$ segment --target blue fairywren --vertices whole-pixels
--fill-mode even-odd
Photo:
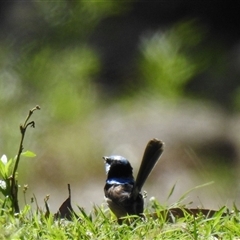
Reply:
[[[164,144],[163,142],[157,139],[153,139],[148,142],[145,150],[139,170],[137,175],[136,182],[133,175],[132,167],[127,159],[121,156],[117,156],[115,155],[107,157],[102,157],[105,161],[105,165],[107,177],[106,183],[104,189],[105,196],[108,206],[118,219],[127,215],[140,215],[143,213],[144,205],[143,194],[142,196],[141,190],[146,180],[149,175],[163,152]]]

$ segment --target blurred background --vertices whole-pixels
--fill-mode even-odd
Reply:
[[[19,124],[23,122],[29,110],[38,104],[42,110],[35,112],[32,118],[36,123],[36,129],[28,129],[24,145],[25,149],[36,153],[37,157],[33,159],[21,159],[19,170],[19,184],[28,184],[27,201],[35,194],[40,206],[44,205],[44,197],[50,193],[50,207],[52,212],[56,211],[67,197],[67,184],[71,183],[72,195],[72,204],[74,208],[78,205],[90,210],[94,204],[100,205],[104,202],[103,188],[106,178],[102,156],[114,154],[125,156],[132,164],[136,175],[146,144],[152,138],[157,137],[165,142],[165,150],[161,159],[144,186],[149,198],[154,195],[162,204],[173,204],[187,191],[199,185],[214,181],[211,185],[197,189],[190,193],[185,201],[195,207],[216,208],[226,205],[231,208],[233,203],[240,204],[240,186],[239,182],[240,144],[240,45],[239,10],[235,1],[193,1],[187,0],[171,1],[113,1],[74,1],[70,0],[52,1],[12,1],[2,0],[0,6],[0,155],[5,154],[10,158],[17,154],[20,139]],[[173,195],[167,200],[169,192],[176,183]],[[21,203],[24,197],[20,188],[19,198]]]

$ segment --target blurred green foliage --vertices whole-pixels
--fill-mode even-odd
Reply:
[[[99,2],[95,1],[57,1],[53,2],[35,1],[31,6],[35,15],[31,24],[24,24],[25,27],[32,27],[29,29],[19,26],[24,33],[16,36],[9,34],[8,38],[4,39],[0,42],[0,111],[1,117],[0,148],[3,155],[15,156],[20,136],[18,127],[27,110],[38,104],[42,107],[41,117],[35,115],[36,128],[28,134],[24,147],[36,152],[40,161],[22,161],[19,170],[21,174],[20,182],[27,181],[33,186],[38,176],[44,177],[43,182],[54,184],[60,184],[59,173],[61,172],[61,179],[79,177],[79,172],[75,169],[82,168],[86,169],[94,165],[93,173],[99,174],[97,166],[102,166],[101,160],[97,165],[94,160],[89,163],[85,160],[102,156],[99,152],[102,146],[98,136],[94,137],[94,134],[89,127],[89,115],[99,108],[101,98],[95,80],[101,68],[101,63],[98,55],[94,48],[89,44],[89,37],[102,19],[112,16],[118,15],[127,10],[129,4],[116,1]],[[82,183],[87,175],[87,170],[80,174]],[[92,146],[97,146],[93,152]]]
[[[27,110],[38,104],[42,107],[41,117],[37,116],[36,130],[29,132],[29,138],[26,142],[27,148],[37,153],[42,162],[36,168],[40,176],[45,171],[46,182],[53,176],[53,170],[57,172],[55,182],[59,182],[59,173],[79,177],[79,173],[75,168],[94,166],[93,173],[99,174],[98,168],[103,163],[86,160],[99,159],[104,148],[101,137],[96,132],[101,126],[98,117],[103,115],[107,107],[120,100],[131,108],[131,101],[141,101],[141,97],[150,96],[154,99],[179,100],[188,96],[186,88],[196,77],[215,66],[216,74],[223,75],[226,71],[222,55],[224,51],[218,46],[205,45],[207,37],[207,29],[196,21],[190,20],[183,21],[140,35],[138,41],[139,51],[137,55],[137,71],[135,75],[130,73],[126,83],[130,89],[128,93],[123,92],[121,97],[108,98],[106,93],[99,87],[98,76],[103,71],[102,52],[93,45],[91,38],[94,34],[103,20],[110,19],[108,23],[114,31],[111,20],[115,17],[123,17],[131,8],[132,1],[63,1],[32,1],[32,10],[36,15],[30,25],[31,29],[22,29],[24,37],[11,35],[0,42],[0,122],[1,126],[0,135],[0,154],[14,156],[19,137],[18,126]],[[232,104],[240,109],[239,88],[236,88],[235,94],[232,98]],[[82,182],[87,176],[87,170],[81,173]],[[28,168],[25,169],[26,174],[32,175]],[[108,85],[112,84],[116,79],[111,79]],[[198,93],[190,95],[193,99]],[[220,82],[211,81],[212,85]],[[116,59],[119,53],[116,48]],[[95,117],[95,113],[103,112]],[[22,162],[26,166],[32,164]],[[107,32],[111,38],[112,32]],[[138,87],[134,84],[138,82]],[[94,122],[99,122],[99,126]]]
[[[204,66],[198,62],[196,57],[191,54],[191,50],[199,45],[203,38],[204,31],[197,26],[194,21],[188,21],[186,22],[181,22],[177,24],[169,30],[164,32],[162,31],[155,32],[149,36],[144,37],[141,45],[142,57],[139,66],[141,72],[143,76],[146,87],[152,89],[156,92],[165,97],[170,98],[184,97],[184,90],[187,83],[203,70]]]
[[[33,102],[37,95],[37,97],[42,105],[48,105],[48,109],[54,119],[59,119],[71,121],[82,116],[94,106],[96,99],[96,94],[92,79],[99,70],[100,64],[96,56],[92,50],[86,46],[84,47],[77,47],[61,49],[56,51],[48,47],[44,48],[40,51],[30,57],[25,57],[18,66],[18,70],[19,74],[26,85],[27,92],[31,93],[30,97]]]
[[[99,22],[104,18],[120,14],[128,9],[129,3],[124,3],[120,1],[76,1],[71,1],[65,0],[63,1],[57,1],[51,2],[47,1],[38,1],[34,2],[35,8],[37,9],[38,15],[41,20],[40,26],[42,26],[41,32],[44,33],[45,37],[47,36],[47,42],[53,46],[60,45],[58,46],[73,44],[78,44],[82,39],[87,39]]]
[[[32,101],[37,101],[43,105],[47,104],[52,117],[64,120],[70,120],[82,116],[93,107],[96,101],[97,93],[93,81],[100,69],[101,64],[95,50],[88,45],[88,38],[98,23],[104,18],[119,14],[127,9],[129,5],[118,1],[108,1],[104,2],[90,1],[57,1],[53,2],[39,1],[33,2],[33,9],[36,13],[35,19],[40,21],[34,22],[37,33],[34,38],[30,38],[26,37],[26,42],[18,44],[17,50],[15,45],[19,38],[3,41],[0,46],[1,56],[0,62],[1,72],[0,76],[1,80],[1,98],[2,107],[22,101],[22,104]]]
[[[26,38],[25,42],[19,44],[17,50],[14,41],[2,41],[0,48],[1,55],[0,60],[0,102],[3,121],[12,117],[13,112],[20,112],[38,103],[45,111],[45,117],[56,124],[55,119],[60,123],[72,122],[81,120],[83,125],[89,114],[100,108],[105,96],[101,96],[101,91],[96,80],[102,69],[102,63],[98,52],[89,42],[89,38],[101,20],[126,13],[131,7],[131,1],[127,4],[119,1],[96,2],[92,1],[62,1],[52,2],[38,1],[33,3],[33,7],[36,11],[36,19],[40,21],[34,23],[38,33],[32,38]],[[185,87],[190,81],[209,66],[210,62],[204,53],[199,54],[196,50],[204,40],[206,31],[197,21],[182,21],[165,30],[158,30],[144,36],[140,44],[140,54],[138,60],[138,75],[140,84],[138,88],[132,86],[131,79],[127,83],[134,93],[130,95],[134,98],[144,92],[149,92],[150,96],[172,99],[185,97]],[[9,133],[9,129],[2,131],[4,139]],[[9,126],[17,123],[8,120]],[[6,143],[1,146],[6,149]]]

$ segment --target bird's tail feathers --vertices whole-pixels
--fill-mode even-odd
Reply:
[[[135,191],[133,192],[140,192],[146,180],[157,162],[162,154],[164,149],[164,144],[162,141],[155,138],[151,140],[148,143],[144,152],[140,168],[139,169],[135,184]]]

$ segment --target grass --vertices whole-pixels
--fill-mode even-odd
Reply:
[[[128,223],[118,224],[115,218],[110,211],[103,206],[99,207],[94,206],[90,215],[82,210],[77,213],[78,218],[74,217],[72,221],[64,219],[55,219],[52,213],[46,218],[43,211],[32,211],[30,206],[26,205],[23,210],[13,216],[11,211],[2,208],[0,219],[0,239],[105,239],[169,239],[239,239],[240,233],[240,219],[239,212],[236,208],[235,211],[224,216],[222,214],[227,211],[223,207],[210,218],[202,214],[195,217],[187,212],[184,212],[184,216],[175,219],[171,222],[167,220],[163,210],[168,210],[155,201],[153,210],[157,212],[157,217],[153,218],[151,214],[152,206],[149,206],[145,211],[146,219],[127,217]]]

